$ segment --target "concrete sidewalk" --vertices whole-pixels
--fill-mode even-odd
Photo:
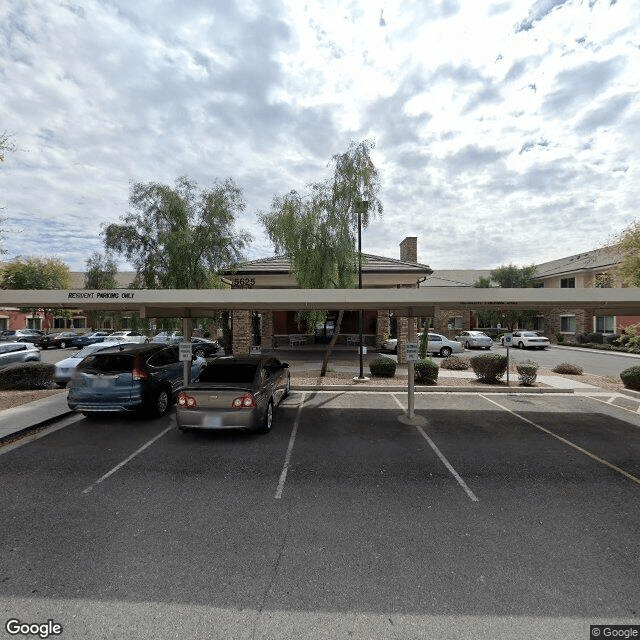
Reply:
[[[34,427],[43,425],[74,413],[67,406],[67,393],[58,393],[17,407],[0,411],[0,441],[15,433]]]

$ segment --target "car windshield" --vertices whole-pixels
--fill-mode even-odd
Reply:
[[[257,368],[257,364],[249,363],[230,363],[218,364],[212,363],[205,367],[200,373],[196,379],[197,382],[206,383],[250,383],[254,380]]]
[[[539,337],[538,334],[537,334],[533,332],[523,332],[522,331],[521,336],[526,337]]]
[[[77,368],[86,373],[93,373],[114,374],[128,372],[132,372],[135,358],[133,354],[124,354],[118,353],[110,354],[100,353],[96,354],[94,353],[86,358]]]

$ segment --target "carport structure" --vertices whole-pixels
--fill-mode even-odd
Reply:
[[[192,318],[205,317],[226,310],[232,311],[235,326],[248,328],[234,337],[234,354],[249,355],[252,337],[249,330],[251,313],[279,310],[388,310],[401,318],[433,317],[439,309],[459,308],[472,310],[507,309],[515,310],[542,309],[562,307],[588,310],[595,315],[640,315],[640,288],[542,289],[529,288],[525,289],[440,287],[432,288],[347,289],[214,289],[148,290],[144,289],[94,290],[0,290],[0,307],[12,307],[81,308],[87,311],[107,310],[137,312],[142,318],[182,318],[185,337],[190,339],[192,328]],[[398,336],[398,360],[402,363],[406,361],[404,343],[416,340],[416,322],[405,322]]]

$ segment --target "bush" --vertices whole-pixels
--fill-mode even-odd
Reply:
[[[539,367],[538,363],[531,361],[516,362],[516,369],[519,375],[519,378],[522,385],[529,386],[533,384],[537,377],[537,372]]]
[[[440,361],[440,368],[450,370],[466,370],[470,368],[470,364],[468,359],[455,356],[450,356],[445,358]]]
[[[369,368],[372,376],[379,377],[394,377],[397,364],[393,359],[384,356],[380,356],[369,362]]]
[[[499,354],[483,354],[471,358],[470,361],[471,366],[478,380],[488,383],[495,383],[504,375],[507,369],[507,357]]]
[[[560,333],[557,333],[556,336],[557,343],[560,344],[564,342],[564,334]]]
[[[37,363],[17,363],[9,365],[0,370],[0,390],[34,390],[51,388],[53,384],[53,378],[55,370],[55,365],[47,363],[35,362]]]
[[[638,391],[640,391],[640,366],[635,366],[624,370],[620,373],[620,377],[625,387],[626,388]]]
[[[557,365],[553,368],[553,371],[560,374],[581,375],[584,373],[582,367],[566,362],[564,362]]]
[[[429,384],[434,383],[437,381],[439,369],[437,364],[433,360],[427,359],[422,359],[414,362],[415,378],[415,382],[419,384]]]

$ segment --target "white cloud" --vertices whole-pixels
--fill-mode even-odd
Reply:
[[[100,228],[126,213],[130,181],[172,182],[184,174],[204,185],[231,176],[244,190],[248,207],[238,225],[255,234],[249,257],[268,256],[272,249],[257,222],[256,213],[269,207],[272,196],[325,177],[330,156],[346,149],[351,139],[376,138],[375,158],[382,174],[385,216],[364,233],[365,251],[397,257],[399,242],[407,235],[419,236],[419,258],[437,268],[492,267],[502,262],[537,263],[597,246],[636,217],[639,186],[640,103],[637,80],[640,76],[640,0],[517,0],[488,3],[447,0],[389,0],[378,6],[361,0],[302,3],[295,0],[151,1],[103,0],[6,0],[0,7],[0,79],[5,90],[0,95],[0,129],[11,132],[18,149],[0,166],[0,200],[10,227],[5,244],[10,254],[58,255],[79,271],[93,251],[101,250]]]

